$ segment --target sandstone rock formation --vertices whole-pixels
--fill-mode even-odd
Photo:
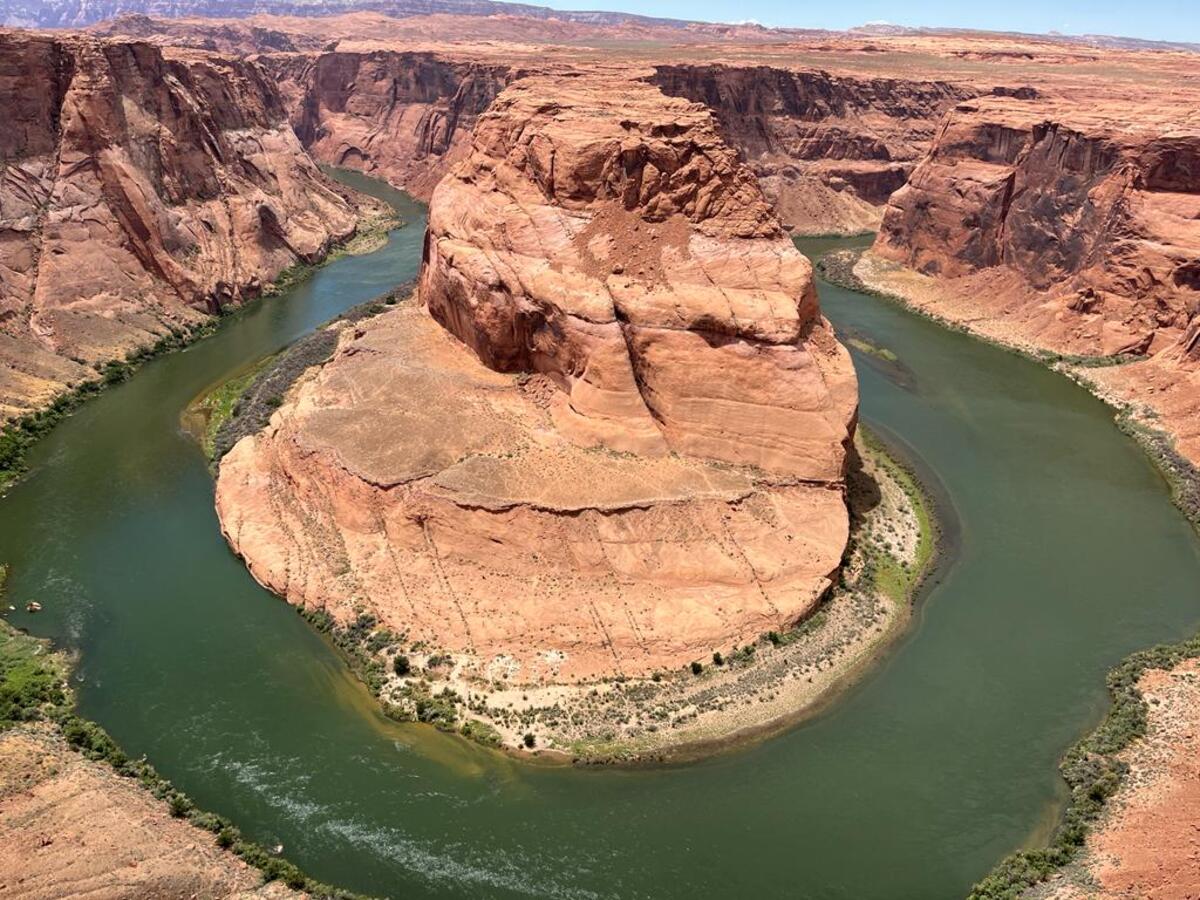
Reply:
[[[1018,322],[1025,337],[1038,345],[1075,354],[1154,353],[1182,340],[1200,304],[1200,119],[1186,103],[1144,109],[1134,118],[1115,108],[1075,102],[988,97],[959,104],[943,124],[926,159],[890,201],[875,250],[880,255],[942,279],[964,278],[988,269],[988,282],[1007,282],[1007,301],[1020,292],[1026,301],[1010,309],[1006,318]]]
[[[1106,398],[1146,416],[1153,428],[1166,430],[1186,459],[1200,465],[1200,115],[1200,91],[1139,91],[1120,103],[1099,93],[1033,99],[990,97],[959,104],[944,122],[927,158],[918,166],[908,184],[892,196],[872,255],[859,266],[858,274],[879,289],[900,294],[921,307],[1006,342],[1074,357],[1140,357],[1144,360],[1108,368],[1089,368],[1084,375]],[[909,271],[888,271],[885,261],[899,262]],[[1138,115],[1127,115],[1128,103],[1137,103]]]
[[[775,202],[778,215],[799,233],[812,234],[865,232],[877,229],[882,209],[892,193],[904,184],[917,161],[925,155],[942,114],[955,103],[976,94],[978,89],[941,80],[854,77],[765,65],[752,66],[672,64],[656,66],[653,81],[667,93],[707,104],[716,114],[725,137],[757,172],[765,193]]]
[[[670,451],[746,464],[812,481],[839,479],[856,389],[828,327],[820,318],[810,264],[791,247],[750,172],[716,134],[710,114],[698,105],[666,99],[655,88],[592,74],[523,80],[505,93],[479,122],[469,160],[439,185],[432,204],[419,290],[432,315],[496,370],[545,373],[564,389],[552,408],[560,430],[581,444],[654,455]],[[796,353],[800,342],[817,352]]]
[[[707,111],[642,83],[591,70],[585,74],[521,79],[510,86],[478,121],[470,153],[434,192],[419,292],[421,302],[344,329],[336,356],[295,390],[264,432],[239,442],[221,463],[217,500],[224,530],[258,579],[294,603],[324,609],[343,624],[366,611],[409,638],[449,651],[478,678],[560,682],[669,669],[793,623],[812,609],[835,575],[848,534],[842,477],[856,409],[856,386],[850,360],[819,313],[809,265],[787,240],[751,175],[719,137]]]
[[[0,32],[0,107],[7,111],[7,126],[0,135],[0,361],[0,413],[8,415],[44,402],[68,384],[95,375],[89,365],[111,359],[252,295],[290,263],[317,260],[333,243],[353,233],[358,218],[351,203],[316,167],[291,131],[280,95],[257,65],[200,54],[166,50],[150,43]]]
[[[278,54],[261,59],[286,94],[296,134],[316,159],[335,165],[356,168],[396,184],[420,199],[427,200],[437,182],[465,153],[475,121],[510,79],[510,69],[505,64],[456,60],[428,52],[406,52],[382,49],[294,56]]]

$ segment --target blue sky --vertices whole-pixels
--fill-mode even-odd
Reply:
[[[840,29],[877,20],[912,26],[930,25],[1044,33],[1053,30],[1074,34],[1098,33],[1154,39],[1200,42],[1200,0],[980,0],[826,0],[815,2],[768,0],[528,0],[535,3],[562,9],[595,9],[618,10],[650,15],[723,22],[755,20],[765,25]]]

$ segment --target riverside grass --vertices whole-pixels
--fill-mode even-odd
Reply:
[[[28,471],[26,457],[33,445],[85,402],[109,387],[127,380],[138,368],[153,359],[170,352],[181,349],[214,332],[220,320],[214,319],[190,328],[175,328],[152,344],[131,351],[125,358],[96,365],[97,377],[80,383],[61,393],[42,408],[6,423],[0,431],[0,492],[6,490]]]
[[[968,900],[1017,900],[1029,889],[1046,880],[1077,857],[1093,825],[1103,812],[1107,800],[1118,791],[1128,772],[1128,766],[1118,757],[1119,753],[1146,734],[1148,706],[1137,686],[1143,674],[1150,670],[1171,669],[1186,660],[1200,657],[1200,634],[1182,642],[1156,646],[1130,655],[1108,673],[1106,683],[1113,703],[1102,724],[1073,747],[1061,761],[1060,770],[1070,790],[1070,802],[1047,847],[1019,851],[1008,856],[972,889]]]

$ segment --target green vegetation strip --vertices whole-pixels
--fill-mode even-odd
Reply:
[[[172,815],[214,835],[217,846],[230,851],[261,872],[265,882],[278,881],[313,897],[331,900],[358,900],[361,896],[314,880],[292,863],[244,837],[230,821],[216,814],[202,810],[144,760],[130,759],[100,726],[76,715],[73,710],[74,700],[67,686],[68,665],[60,655],[50,652],[46,643],[17,631],[6,622],[0,621],[0,732],[24,723],[43,721],[52,724],[71,747],[89,759],[106,763],[120,776],[135,779],[156,798],[166,803]]]
[[[449,687],[435,694],[429,682],[422,679],[406,683],[399,693],[403,705],[390,702],[382,696],[388,678],[383,651],[388,651],[396,675],[406,676],[411,672],[408,658],[403,651],[408,636],[380,626],[376,617],[361,611],[349,625],[338,625],[325,610],[309,610],[297,607],[297,612],[315,629],[326,637],[345,659],[351,670],[380,704],[381,711],[389,719],[399,722],[417,722],[432,725],[442,732],[455,733],[486,747],[499,748],[502,742],[500,734],[491,725],[476,719],[459,720],[459,707],[463,699]],[[439,656],[429,657],[427,666],[436,668]],[[414,645],[413,650],[421,649],[419,645]]]
[[[1200,657],[1200,634],[1182,643],[1158,646],[1134,653],[1109,672],[1106,681],[1113,704],[1103,723],[1071,749],[1060,764],[1060,770],[1070,789],[1071,797],[1066,813],[1046,848],[1019,851],[1009,856],[972,889],[969,900],[1017,900],[1026,890],[1043,881],[1076,858],[1093,824],[1102,813],[1106,801],[1117,792],[1129,768],[1117,755],[1146,733],[1148,707],[1136,684],[1148,670],[1171,670],[1185,660]]]
[[[80,383],[59,395],[44,407],[5,424],[0,432],[0,492],[10,486],[27,472],[26,456],[31,447],[82,404],[108,387],[123,382],[143,364],[166,353],[185,347],[216,330],[217,319],[188,329],[175,329],[152,344],[133,351],[122,360],[114,360],[102,365],[97,364],[98,377]]]

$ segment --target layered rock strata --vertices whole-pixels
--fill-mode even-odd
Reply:
[[[237,444],[221,463],[217,499],[224,531],[260,581],[298,605],[324,609],[343,624],[365,611],[412,641],[443,649],[472,677],[530,683],[584,680],[670,669],[794,623],[812,610],[835,576],[848,535],[843,470],[855,419],[856,384],[848,357],[818,310],[809,263],[789,243],[749,171],[720,139],[708,111],[637,82],[593,71],[577,77],[533,77],[514,82],[478,121],[470,153],[433,193],[419,301],[343,331],[335,357],[293,390],[266,430]]]
[[[356,168],[396,184],[422,200],[427,200],[438,182],[469,148],[471,131],[476,120],[511,78],[509,65],[450,59],[431,52],[404,52],[388,48],[304,55],[272,54],[260,59],[287,96],[295,133],[316,159],[335,165]]]
[[[71,383],[95,376],[92,364],[115,358],[254,295],[284,268],[299,261],[312,262],[356,229],[357,215],[351,202],[317,168],[291,130],[281,96],[258,65],[196,53],[176,51],[145,43],[0,32],[0,105],[10,113],[0,138],[0,362],[0,412],[9,415],[42,403]]]
[[[865,277],[877,287],[898,292],[925,308],[1007,342],[1075,357],[1143,357],[1145,361],[1085,373],[1112,400],[1151,410],[1193,462],[1200,462],[1200,437],[1196,426],[1200,365],[1200,129],[1192,95],[1146,99],[1137,116],[1127,116],[1111,104],[1005,98],[978,99],[957,106],[943,124],[929,154],[906,185],[892,196]],[[909,271],[890,272],[880,261],[898,262]]]
[[[52,726],[28,723],[0,732],[0,891],[6,896],[37,900],[85,896],[102,900],[134,898],[229,898],[235,900],[284,900],[305,896],[277,882],[263,883],[262,873],[217,846],[212,835],[170,814],[167,804],[150,793],[137,779],[119,775],[107,763],[88,760],[70,746]]]
[[[752,66],[672,64],[656,66],[652,81],[666,93],[706,104],[717,116],[724,137],[737,148],[759,177],[764,192],[774,201],[779,217],[801,234],[856,233],[878,229],[883,207],[927,151],[943,114],[954,104],[978,93],[979,89],[942,80],[887,77],[857,77],[763,65]]]
[[[943,124],[930,151],[907,184],[891,198],[875,249],[878,254],[940,279],[962,279],[986,270],[1012,284],[1007,300],[1023,288],[1028,301],[1009,314],[1037,344],[1077,354],[1154,353],[1180,341],[1200,304],[1200,120],[1182,108],[1160,108],[1130,120],[1111,109],[1004,98],[985,98],[958,105]]]

